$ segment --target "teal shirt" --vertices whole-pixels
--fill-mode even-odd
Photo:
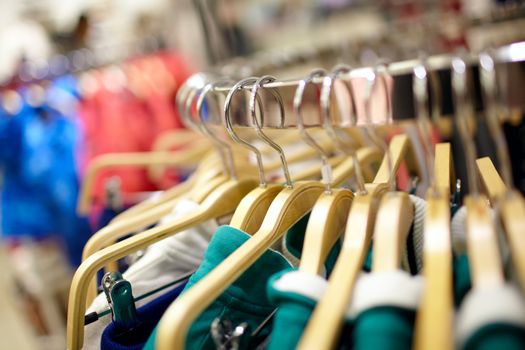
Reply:
[[[495,349],[514,350],[521,350],[525,349],[525,328],[521,327],[520,326],[501,322],[503,323],[494,323],[483,326],[470,336],[463,348],[465,350],[491,350]]]
[[[357,350],[371,350],[375,349],[386,350],[408,350],[412,348],[414,321],[415,323],[416,310],[394,306],[386,306],[379,306],[368,309],[359,314],[353,325],[353,333],[351,337],[352,349]]]
[[[268,295],[271,302],[278,307],[273,323],[272,332],[267,350],[280,350],[295,349],[298,342],[305,328],[318,300],[324,292],[326,282],[322,277],[311,275],[295,270],[289,270],[273,275],[268,284]],[[302,290],[308,290],[313,293],[307,296],[299,291],[294,291],[289,287],[298,287]],[[288,278],[288,280],[284,285],[278,281]],[[290,277],[300,277],[290,281]],[[315,293],[313,289],[317,290]]]
[[[266,285],[269,277],[280,271],[293,267],[281,254],[273,250],[268,250],[213,302],[193,323],[186,338],[186,349],[216,349],[210,333],[210,325],[215,318],[227,318],[234,325],[246,322],[252,331],[258,327],[272,313],[275,308],[268,298],[266,292]],[[203,262],[188,282],[183,292],[188,290],[205,276],[252,236],[229,226],[221,226],[213,236],[204,255]],[[153,331],[144,349],[154,349],[154,338],[157,331]],[[264,339],[269,335],[270,331],[268,326],[259,333],[259,338]]]

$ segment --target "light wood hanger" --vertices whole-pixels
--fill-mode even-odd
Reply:
[[[292,185],[282,149],[264,134],[256,121],[255,125],[259,136],[278,151],[283,162],[283,170],[287,179],[287,186],[275,198],[271,204],[259,230],[249,239],[189,290],[176,300],[166,311],[159,324],[158,329],[157,348],[162,349],[180,349],[184,347],[188,330],[195,318],[226,289],[293,225],[312,209],[315,202],[325,188],[320,182],[299,182]],[[264,82],[271,78],[266,76],[259,79],[252,89],[252,99]]]
[[[405,249],[407,237],[414,218],[414,206],[407,193],[400,191],[396,191],[395,173],[392,172],[392,164],[389,164],[388,171],[390,190],[387,194],[382,197],[376,217],[373,236],[374,238],[374,255],[372,263],[372,273],[394,271],[399,269],[401,265],[402,255]],[[404,154],[410,154],[412,160],[414,158],[412,145],[409,138],[406,138],[405,144],[407,149]],[[388,90],[385,79],[382,79],[386,96],[388,96]],[[382,138],[376,141],[386,149],[387,147]],[[396,161],[400,161],[409,157],[395,157]],[[391,163],[391,157],[386,158]],[[419,175],[422,173],[418,171]]]
[[[330,349],[334,347],[340,333],[347,308],[350,301],[354,284],[361,269],[370,244],[376,215],[380,198],[391,188],[391,180],[401,164],[401,159],[405,158],[408,148],[409,140],[406,135],[396,135],[391,141],[374,181],[365,185],[366,192],[359,192],[355,194],[347,221],[344,239],[340,253],[330,277],[327,289],[315,308],[298,345],[298,349]],[[372,91],[376,81],[376,71],[374,70],[371,75],[370,87],[366,105],[368,121],[370,121],[370,107]],[[377,140],[377,136],[367,125],[367,131],[374,140],[376,144],[381,145]]]
[[[171,223],[155,227],[96,252],[87,258],[79,267],[74,274],[69,295],[67,331],[67,343],[68,349],[80,349],[83,345],[85,301],[88,288],[97,271],[109,263],[124,257],[163,239],[212,219],[229,214],[234,211],[244,196],[257,185],[257,181],[250,179],[244,180],[232,180],[225,183],[211,193],[195,212]]]
[[[137,214],[133,217],[119,222],[108,225],[90,237],[83,250],[83,260],[97,251],[112,244],[125,235],[141,230],[157,222],[164,216],[169,214],[178,201],[178,197],[161,204],[153,207],[149,210]],[[223,175],[218,177],[220,168],[213,168],[203,167],[202,172],[198,172],[195,177],[195,183],[193,187],[184,193],[184,196],[197,203],[201,203],[208,195],[220,185],[227,181],[228,177]],[[238,162],[232,166],[241,166],[241,178],[254,178],[253,167],[243,166],[241,162]],[[97,295],[97,289],[96,280],[94,279],[88,291],[88,295],[86,301],[88,306]],[[116,268],[116,261],[112,261],[109,265],[105,267],[105,271],[114,271]],[[195,94],[189,95],[189,97],[194,98]],[[189,106],[192,104],[188,103],[185,105]],[[223,171],[227,171],[224,167]]]
[[[299,266],[299,270],[314,275],[319,274],[331,249],[336,242],[345,226],[350,208],[354,195],[349,189],[332,189],[333,184],[332,168],[328,161],[328,154],[308,133],[304,125],[301,109],[303,95],[308,84],[316,77],[326,75],[325,70],[315,70],[299,83],[294,98],[294,111],[296,116],[297,124],[306,143],[311,146],[313,150],[317,151],[322,161],[323,182],[326,186],[325,192],[319,197],[314,206],[307,224]],[[324,93],[320,93],[324,124],[331,124],[329,112],[330,92],[325,90],[331,89],[332,85],[323,84]],[[353,98],[353,91],[349,91],[352,98],[352,104],[355,114],[355,102]],[[353,163],[354,167],[359,167],[359,163]],[[364,181],[360,176],[358,181]],[[334,72],[334,77],[338,74]]]
[[[506,194],[508,190],[503,180],[498,173],[490,157],[483,157],[476,160],[477,169],[484,189],[488,196],[493,206],[497,203],[498,199]]]
[[[432,126],[428,108],[428,72],[424,62],[414,68],[413,81],[413,87],[415,99],[415,108],[423,147],[426,154],[427,167],[430,175],[429,186],[426,196],[426,210],[425,215],[423,257],[424,264],[422,274],[425,280],[421,298],[416,317],[413,345],[416,350],[444,350],[453,348],[454,340],[453,330],[451,321],[454,316],[453,290],[452,250],[450,220],[450,203],[451,185],[454,181],[454,174],[450,143],[440,143],[435,146],[435,153],[432,152],[431,135]],[[440,99],[436,97],[441,89],[433,83],[430,75],[430,87],[435,100],[432,106],[433,121],[437,121],[440,114]]]
[[[210,153],[203,158],[195,171],[191,174],[187,180],[171,188],[164,191],[159,196],[141,202],[129,208],[115,217],[110,223],[113,224],[121,221],[122,220],[132,218],[160,205],[176,199],[189,190],[195,188],[199,183],[204,183],[217,177],[224,174],[221,165],[222,160],[218,156],[216,151],[210,151]],[[243,158],[235,158],[240,160]]]
[[[473,288],[493,287],[504,283],[503,268],[499,250],[497,235],[494,221],[486,197],[479,193],[479,187],[475,164],[476,151],[472,136],[469,130],[469,121],[474,114],[472,103],[468,100],[467,68],[466,63],[460,58],[454,58],[452,65],[452,84],[456,113],[456,120],[464,148],[467,165],[467,172],[469,183],[469,193],[465,198],[464,202],[467,210],[466,225],[467,250],[469,258]]]
[[[95,182],[96,176],[101,170],[118,167],[144,167],[152,165],[162,165],[183,166],[188,167],[196,165],[198,161],[210,148],[206,145],[192,147],[192,148],[174,152],[157,152],[113,153],[98,156],[89,163],[80,193],[78,202],[77,211],[80,215],[87,215],[90,211],[90,203]]]
[[[478,171],[493,205],[499,207],[499,215],[503,225],[510,250],[511,256],[520,285],[525,291],[525,254],[522,253],[525,246],[525,237],[524,233],[525,221],[525,202],[520,192],[514,186],[507,142],[499,122],[498,113],[502,110],[497,97],[497,88],[495,66],[492,56],[488,53],[481,53],[480,58],[480,80],[482,88],[486,113],[485,117],[492,137],[495,143],[503,179],[501,179],[490,159],[482,158],[477,160]]]
[[[525,289],[525,256],[522,249],[525,245],[525,236],[523,233],[525,225],[525,203],[520,193],[513,189],[508,189],[497,172],[490,158],[485,157],[477,160],[478,171],[491,202],[499,206],[500,215],[509,245],[512,261],[516,269],[518,279],[522,288]]]
[[[264,166],[262,160],[262,154],[257,148],[241,138],[235,132],[231,120],[230,110],[232,99],[238,91],[242,91],[244,86],[252,84],[258,85],[265,81],[271,81],[276,79],[270,76],[259,78],[247,78],[240,81],[234,85],[227,95],[224,105],[225,125],[227,130],[233,141],[244,146],[255,154],[259,170],[259,187],[253,190],[245,196],[235,211],[229,225],[250,234],[254,234],[259,229],[270,206],[274,199],[283,188],[283,186],[278,184],[267,184],[264,171]],[[250,98],[250,104],[249,109],[253,122],[258,126],[258,121],[256,115],[256,107],[257,97],[256,92],[252,95],[253,99]],[[281,120],[284,120],[284,111],[282,103],[278,95],[274,95],[277,101],[280,105],[280,110]],[[262,107],[260,108],[261,118],[264,120]]]
[[[166,224],[147,230],[125,240],[96,252],[85,260],[76,271],[73,277],[70,291],[68,307],[67,338],[67,345],[70,350],[80,349],[83,344],[85,303],[88,289],[91,282],[97,271],[109,262],[114,261],[133,253],[163,239],[212,219],[232,213],[247,193],[257,186],[257,182],[253,179],[243,179],[237,180],[233,164],[233,159],[230,159],[230,172],[232,179],[221,185],[208,196],[199,207],[199,209],[184,217],[171,223]],[[228,145],[211,133],[204,124],[201,124],[202,130],[213,139],[212,141],[218,145],[228,147]],[[204,87],[203,94],[213,88],[214,84],[209,84]],[[312,186],[302,186],[308,190]],[[199,100],[202,106],[203,96]],[[202,108],[198,108],[200,114]]]
[[[188,129],[177,129],[175,130],[169,130],[162,133],[155,139],[151,148],[152,152],[169,152],[183,147],[189,143],[196,143],[204,145],[208,145],[208,149],[212,148],[209,141],[200,134]],[[161,165],[155,165],[148,167],[148,174],[150,179],[155,182],[159,182],[164,174],[165,167]]]

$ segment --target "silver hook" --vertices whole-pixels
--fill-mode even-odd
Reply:
[[[282,148],[265,134],[263,132],[256,115],[255,105],[258,89],[263,87],[263,84],[277,80],[276,78],[268,75],[265,75],[258,79],[252,87],[250,99],[250,110],[253,122],[254,122],[258,136],[267,144],[278,152],[281,160],[284,174],[286,182],[285,186],[288,188],[293,188],[293,185],[289,171],[287,162]],[[284,114],[285,116],[284,105],[281,95],[276,91],[272,89],[271,92],[279,104],[281,116],[281,128],[284,124]]]
[[[185,126],[191,129],[197,131],[201,131],[197,125],[192,119],[189,112],[193,103],[195,95],[197,94],[197,91],[203,89],[206,84],[209,80],[207,76],[201,73],[193,75],[189,78],[186,81],[181,87],[178,92],[176,98],[176,102],[180,115]]]
[[[351,67],[344,65],[338,65],[332,70],[332,74],[324,77],[322,85],[321,98],[321,108],[323,119],[323,126],[330,136],[344,153],[349,155],[352,157],[355,169],[357,186],[358,186],[358,193],[363,194],[367,193],[361,166],[358,160],[356,150],[348,141],[346,145],[343,144],[337,134],[337,133],[332,124],[330,113],[330,98],[332,89],[334,82],[339,76],[341,74],[351,72]],[[356,118],[356,110],[355,95],[351,84],[343,80],[346,89],[350,96],[352,107],[351,120],[353,125],[357,125]],[[347,138],[349,136],[345,134]]]
[[[465,150],[465,154],[469,187],[469,193],[473,196],[479,195],[479,184],[476,170],[476,148],[472,136],[469,131],[469,123],[474,113],[472,104],[468,93],[467,66],[464,60],[459,57],[452,59],[452,84],[455,112],[455,117],[462,142]]]
[[[295,116],[296,114],[297,123],[300,133],[306,143],[316,151],[320,157],[322,162],[322,180],[326,187],[326,192],[331,195],[332,191],[332,168],[328,162],[329,154],[318,144],[315,141],[307,131],[305,127],[301,109],[303,100],[304,93],[308,84],[316,77],[326,76],[326,71],[323,69],[315,69],[308,76],[300,81],[297,88],[294,96],[293,105]]]
[[[491,134],[495,144],[503,180],[506,185],[509,192],[514,188],[511,167],[507,142],[498,119],[498,113],[501,108],[498,102],[498,95],[496,78],[495,65],[494,59],[490,53],[486,52],[479,55],[480,80],[483,93],[485,109],[485,117]]]
[[[260,187],[265,188],[267,184],[264,171],[261,152],[254,146],[248,142],[240,138],[235,132],[232,125],[230,107],[231,109],[231,103],[234,96],[238,91],[243,89],[243,87],[248,85],[253,84],[257,81],[257,77],[252,77],[241,80],[237,83],[231,88],[226,97],[224,105],[225,124],[229,135],[236,143],[243,145],[250,150],[255,154],[258,166],[260,185]],[[263,113],[262,109],[260,109],[260,113]]]
[[[203,112],[202,110],[206,96],[206,95],[216,87],[221,85],[225,83],[229,83],[229,81],[223,80],[212,83],[208,83],[201,92],[198,98],[197,103],[197,114],[199,117],[201,122],[199,125],[203,133],[209,137],[218,147],[224,149],[227,156],[228,165],[230,177],[236,180],[237,176],[235,169],[235,165],[234,161],[233,152],[230,145],[226,142],[218,137],[210,131],[206,124]]]
[[[434,166],[434,155],[431,143],[431,121],[428,106],[428,93],[427,89],[428,85],[428,71],[426,65],[426,60],[422,59],[420,63],[415,66],[413,70],[413,93],[415,97],[414,101],[418,127],[420,132],[422,144],[426,155],[427,168],[429,172],[429,177],[430,187],[434,196],[437,196],[439,190],[435,181]]]
[[[371,101],[373,92],[377,83],[377,76],[379,74],[379,67],[384,67],[387,71],[387,66],[384,64],[378,64],[372,69],[370,69],[370,74],[367,75],[368,85],[365,107],[366,113],[365,112],[366,120],[365,129],[370,138],[384,153],[387,158],[387,162],[389,173],[388,185],[391,191],[395,191],[395,187],[394,174],[392,173],[393,167],[391,154],[388,146],[384,139],[381,138],[376,132],[372,125],[373,124],[371,116]],[[381,75],[383,86],[387,100],[387,120],[392,121],[392,113],[390,103],[388,87],[385,76]]]

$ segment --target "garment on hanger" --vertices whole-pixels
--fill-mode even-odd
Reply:
[[[139,260],[133,264],[123,273],[123,277],[133,285],[133,293],[137,296],[146,294],[178,279],[183,276],[196,270],[202,262],[203,256],[211,238],[218,226],[213,220],[175,235],[150,246]],[[92,324],[86,325],[85,330],[85,349],[96,349],[99,345],[102,333],[105,328],[111,321],[109,317],[105,317]],[[183,199],[176,206],[171,214],[163,218],[158,224],[162,224],[173,221],[197,209],[198,205],[187,199]],[[105,294],[101,293],[95,299],[87,310],[87,314],[94,312],[101,313],[109,307]],[[143,306],[149,302],[153,302],[159,293],[156,293],[137,302],[137,306]]]

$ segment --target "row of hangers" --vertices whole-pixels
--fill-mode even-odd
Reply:
[[[83,262],[73,276],[68,310],[67,349],[82,348],[85,309],[96,294],[95,276],[98,270],[120,259],[167,237],[204,222],[233,213],[230,225],[252,235],[250,239],[168,308],[159,325],[157,346],[161,349],[183,348],[187,331],[199,314],[294,224],[306,214],[312,212],[306,230],[300,270],[317,275],[330,249],[342,233],[344,237],[342,249],[324,295],[315,309],[299,345],[301,349],[327,349],[332,347],[341,329],[347,304],[351,299],[353,286],[373,237],[374,250],[373,271],[398,270],[401,264],[402,246],[413,219],[413,206],[406,193],[396,190],[396,175],[402,162],[414,166],[411,139],[405,135],[396,135],[388,146],[370,122],[363,128],[367,139],[372,141],[373,147],[357,147],[350,134],[332,124],[330,105],[334,83],[351,68],[339,66],[329,73],[318,69],[299,82],[295,93],[294,110],[301,137],[310,148],[294,158],[300,160],[317,154],[322,162],[322,166],[306,169],[292,180],[281,144],[267,136],[261,125],[264,118],[260,91],[276,78],[269,76],[245,79],[233,85],[226,97],[223,110],[226,130],[234,142],[256,155],[257,169],[249,163],[246,150],[230,146],[211,131],[206,122],[203,108],[213,90],[231,82],[219,81],[204,81],[202,76],[188,80],[177,96],[177,102],[186,123],[201,131],[217,149],[217,154],[204,156],[197,169],[188,180],[163,193],[158,199],[141,203],[122,214],[92,237],[84,249]],[[486,196],[479,190],[476,166],[479,170],[492,206],[499,210],[521,286],[525,286],[525,257],[519,253],[521,223],[525,209],[521,195],[512,186],[508,156],[504,154],[506,146],[498,120],[499,107],[496,92],[494,61],[490,55],[482,54],[479,61],[485,105],[485,115],[498,147],[501,167],[505,181],[501,180],[489,158],[477,160],[472,135],[473,106],[469,99],[467,64],[459,57],[452,61],[455,118],[467,155],[470,189],[466,199],[468,252],[472,267],[474,288],[504,283],[494,222]],[[452,316],[452,281],[450,223],[450,194],[453,177],[452,152],[449,144],[438,144],[433,151],[430,142],[431,118],[440,114],[435,102],[428,111],[428,70],[424,60],[413,68],[413,85],[417,115],[430,176],[425,223],[424,270],[426,284],[417,318],[415,344],[417,348],[451,348],[453,343]],[[266,144],[264,151],[241,137],[232,126],[231,105],[236,95],[249,89],[249,115],[259,138]],[[322,78],[320,100],[322,125],[328,136],[318,132],[313,138],[302,121],[301,107],[304,91],[314,78]],[[146,228],[168,213],[183,195],[201,204],[198,210],[173,222],[148,229],[116,243],[123,236]],[[277,151],[284,176],[269,184],[264,173],[275,168],[263,163],[263,152]],[[369,70],[366,118],[370,121],[371,95],[389,67],[382,65]],[[284,121],[284,108],[278,90],[267,88],[280,107],[280,118]],[[356,178],[356,192],[338,187],[350,178]],[[326,137],[334,151],[342,149],[343,157],[321,146]],[[371,164],[381,161],[377,173],[370,170]],[[350,97],[354,98],[351,84],[344,84]],[[193,120],[192,111],[197,113],[199,121]]]

